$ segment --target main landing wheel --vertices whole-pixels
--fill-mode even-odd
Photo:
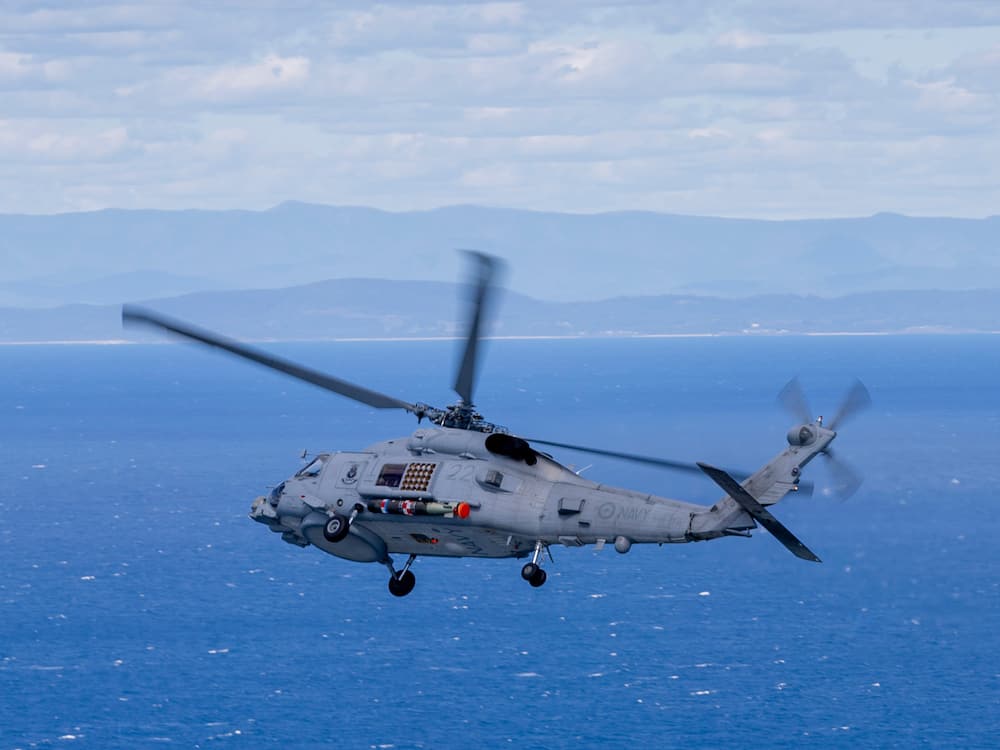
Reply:
[[[521,575],[523,579],[529,582],[532,587],[540,587],[546,582],[547,576],[545,571],[541,567],[534,563],[528,563],[522,567]]]
[[[348,520],[345,516],[338,514],[334,514],[324,525],[323,533],[324,537],[328,542],[335,543],[341,541],[348,535],[350,525]]]
[[[406,570],[398,578],[394,576],[389,578],[388,586],[390,593],[397,597],[402,597],[408,595],[413,589],[415,585],[415,576],[412,571]]]

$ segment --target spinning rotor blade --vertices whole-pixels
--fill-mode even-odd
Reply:
[[[465,251],[476,263],[473,280],[474,288],[470,297],[471,314],[468,327],[464,352],[455,380],[454,389],[465,405],[472,406],[479,346],[484,320],[493,290],[492,280],[502,263],[498,258],[473,250]]]
[[[628,453],[592,448],[576,445],[530,438],[523,438],[531,444],[537,444],[567,449],[595,455],[616,458],[647,465],[701,475],[702,471],[696,463],[688,463]]]
[[[834,485],[831,490],[841,499],[845,501],[855,494],[863,482],[863,476],[847,462],[828,449],[824,453],[829,471],[833,478]]]
[[[836,430],[844,421],[869,408],[872,402],[869,392],[860,380],[856,380],[849,390],[836,414],[828,423],[829,429]]]
[[[296,364],[225,337],[134,305],[124,305],[122,309],[122,320],[124,324],[138,324],[147,325],[222,350],[330,391],[379,409],[400,408],[417,414],[421,410],[415,405]]]
[[[829,447],[822,452],[827,461],[833,485],[829,491],[845,500],[854,494],[859,488],[863,480],[861,474],[845,461],[837,456]],[[856,380],[849,389],[835,415],[824,425],[826,429],[836,431],[849,419],[869,408],[872,402],[869,392],[860,380]],[[814,421],[804,392],[797,378],[792,378],[778,394],[778,401],[798,420],[806,425]],[[822,425],[822,419],[818,418],[817,423]]]
[[[807,424],[813,422],[813,416],[806,397],[798,378],[794,377],[782,388],[777,397],[778,402],[800,423]]]
[[[674,471],[699,475],[703,472],[698,463],[690,463],[641,455],[587,447],[576,445],[530,438],[524,438],[528,443],[562,448],[600,456],[615,458]],[[814,489],[813,482],[801,482],[798,486],[799,495],[812,496]],[[735,470],[725,470],[731,475],[741,481],[751,476],[747,472]]]

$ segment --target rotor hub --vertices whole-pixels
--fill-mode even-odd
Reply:
[[[443,410],[435,410],[437,413],[430,417],[434,424],[444,427],[467,430],[485,433],[508,433],[506,428],[484,420],[481,414],[470,404],[460,402],[450,406]]]

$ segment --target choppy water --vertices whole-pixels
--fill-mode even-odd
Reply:
[[[546,587],[534,591],[519,578],[520,561],[419,560],[415,593],[401,601],[388,596],[384,570],[294,548],[245,517],[252,498],[299,467],[300,450],[354,449],[413,429],[410,417],[373,411],[266,372],[185,346],[1,348],[0,371],[0,747],[239,747],[548,748],[638,745],[664,747],[991,747],[1000,728],[1000,518],[995,497],[1000,478],[1000,339],[992,337],[883,337],[492,342],[477,399],[488,417],[524,434],[752,468],[779,451],[791,420],[773,405],[774,394],[792,374],[800,375],[817,410],[831,413],[851,378],[861,376],[873,394],[875,409],[843,428],[836,447],[868,476],[860,493],[845,504],[823,497],[823,466],[809,466],[820,492],[779,505],[774,512],[826,562],[802,563],[767,536],[615,553],[557,549]],[[360,343],[277,347],[279,351],[409,400],[448,404],[455,347],[446,343]],[[719,496],[709,481],[560,452],[594,479],[709,503]]]

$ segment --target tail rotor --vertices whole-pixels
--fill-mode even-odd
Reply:
[[[782,389],[777,396],[777,400],[795,419],[804,424],[808,424],[814,421],[811,409],[800,382],[797,377],[793,377]]]
[[[831,477],[833,481],[832,485],[829,489],[830,493],[837,496],[842,500],[846,500],[855,494],[863,482],[863,476],[848,462],[828,448],[823,453]]]
[[[833,417],[825,424],[822,416],[813,417],[808,400],[797,377],[789,381],[778,394],[777,400],[789,413],[805,427],[814,425],[834,432],[847,421],[868,409],[872,403],[868,390],[860,380],[856,380],[850,387]],[[863,482],[863,476],[848,462],[828,448],[823,449],[822,454],[826,460],[833,483],[829,491],[844,500],[855,494]]]
[[[828,423],[829,428],[835,430],[847,420],[858,414],[867,410],[873,404],[868,390],[860,380],[856,379],[848,391],[835,415]]]

